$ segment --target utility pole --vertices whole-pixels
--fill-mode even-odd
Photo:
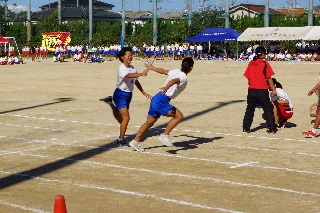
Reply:
[[[188,22],[189,27],[190,27],[192,23],[191,24],[192,12],[192,0],[188,0],[187,3]]]
[[[58,0],[58,15],[59,25],[61,25],[61,0]]]
[[[31,39],[31,5],[30,0],[28,0],[28,4],[27,17],[27,43],[29,43]]]
[[[230,28],[229,17],[229,0],[226,0],[225,3],[225,28]]]
[[[309,0],[308,9],[308,26],[313,26],[313,0]]]
[[[7,20],[8,15],[8,11],[7,2],[9,0],[4,0],[5,4],[5,19]]]
[[[156,45],[157,43],[157,0],[153,0],[153,45]]]
[[[5,3],[4,10],[5,8],[5,15],[4,20],[7,20],[8,15],[8,11],[7,2],[9,0],[0,0],[0,1],[4,1]],[[0,17],[0,36],[1,34],[1,27],[2,23],[1,20],[2,22],[2,17]]]
[[[234,7],[236,3],[236,0],[232,0],[231,2],[231,6]]]
[[[89,0],[89,43],[91,42],[92,38],[92,21],[93,23],[92,16],[92,0]]]
[[[125,0],[122,0],[122,34],[121,34],[123,42],[124,42],[125,38]]]
[[[264,21],[264,27],[269,27],[269,0],[265,0],[265,6]]]
[[[292,17],[294,17],[295,16],[294,11],[293,2],[291,0],[291,5],[292,13]]]

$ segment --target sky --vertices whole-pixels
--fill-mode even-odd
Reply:
[[[166,12],[173,12],[177,11],[180,12],[185,11],[186,7],[186,0],[158,0],[158,14]],[[125,7],[126,11],[153,11],[153,3],[148,0],[125,0]],[[28,0],[7,0],[7,4],[9,9],[17,13],[21,11],[26,11],[27,9]],[[56,2],[58,0],[31,0],[31,11],[35,12],[40,10],[40,6],[50,3]],[[282,8],[286,7],[288,0],[269,0],[269,4],[270,8]],[[115,6],[112,11],[117,12],[122,11],[122,0],[98,0],[100,1],[111,4]],[[233,1],[237,5],[242,3],[257,4],[263,5],[265,2],[265,0],[229,0],[230,8]],[[225,8],[225,0],[207,0],[205,6],[215,6],[217,2],[219,6]],[[292,0],[293,5],[297,4],[297,8],[298,7],[308,8],[308,0]],[[193,4],[192,11],[198,11],[204,0],[193,0]],[[316,6],[320,5],[320,0],[313,0],[313,5]],[[1,6],[4,6],[4,0],[0,0]],[[12,6],[15,4],[16,6]]]

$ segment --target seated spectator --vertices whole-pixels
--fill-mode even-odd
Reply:
[[[78,54],[74,54],[74,60],[72,61],[77,62],[82,62],[82,53],[81,52]]]
[[[318,56],[317,53],[313,53],[312,61],[317,61],[318,60]]]
[[[238,61],[241,61],[249,59],[248,58],[245,54],[243,50],[240,54],[240,55],[238,59]]]
[[[285,61],[288,61],[292,60],[292,55],[289,53],[288,52],[285,56]]]
[[[101,63],[102,61],[100,56],[98,56],[98,58],[93,57],[91,58],[91,62],[96,62]]]
[[[297,60],[297,58],[296,54],[292,54],[291,59],[292,60]]]
[[[283,52],[280,51],[279,55],[278,53],[276,57],[277,59],[277,61],[284,61],[285,59],[285,54],[284,56]]]
[[[273,52],[269,52],[267,56],[267,60],[269,61],[273,61],[275,56],[274,57],[274,53]]]
[[[8,59],[7,56],[3,56],[5,57],[2,57],[2,65],[6,65],[8,63]]]
[[[17,64],[23,64],[23,59],[20,57],[16,55],[14,58],[14,63]]]
[[[15,61],[13,56],[12,56],[8,58],[7,64],[10,65],[14,65],[14,63]]]
[[[64,62],[65,56],[65,55],[66,54],[62,53],[58,55],[58,61],[61,62],[59,63]]]
[[[306,54],[305,53],[301,53],[299,56],[299,60],[301,61],[305,61],[306,57]]]
[[[313,56],[314,55],[310,52],[309,51],[307,55],[306,53],[305,61],[311,61],[311,60]]]

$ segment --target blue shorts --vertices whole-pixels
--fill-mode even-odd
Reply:
[[[121,90],[117,88],[114,92],[113,96],[113,100],[115,104],[117,110],[124,108],[128,108],[129,110],[129,106],[132,98],[132,92],[126,92]]]
[[[149,112],[148,110],[148,115],[153,116],[151,117],[159,118],[162,114],[162,116],[166,116],[170,110],[171,110],[175,107],[169,104],[169,103],[171,99],[160,91],[160,92],[155,95],[152,99],[150,105]]]

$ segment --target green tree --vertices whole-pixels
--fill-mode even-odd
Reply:
[[[64,31],[69,32],[71,36],[71,43],[75,45],[86,43],[88,42],[88,37],[89,33],[88,22],[85,20],[78,20],[80,21],[75,21],[69,22],[63,27]]]
[[[193,36],[199,33],[203,30],[210,27],[213,28],[223,28],[224,26],[224,19],[221,14],[221,12],[216,9],[214,9],[208,8],[207,10],[194,13],[193,12],[192,19],[192,23],[190,27],[189,36]]]

